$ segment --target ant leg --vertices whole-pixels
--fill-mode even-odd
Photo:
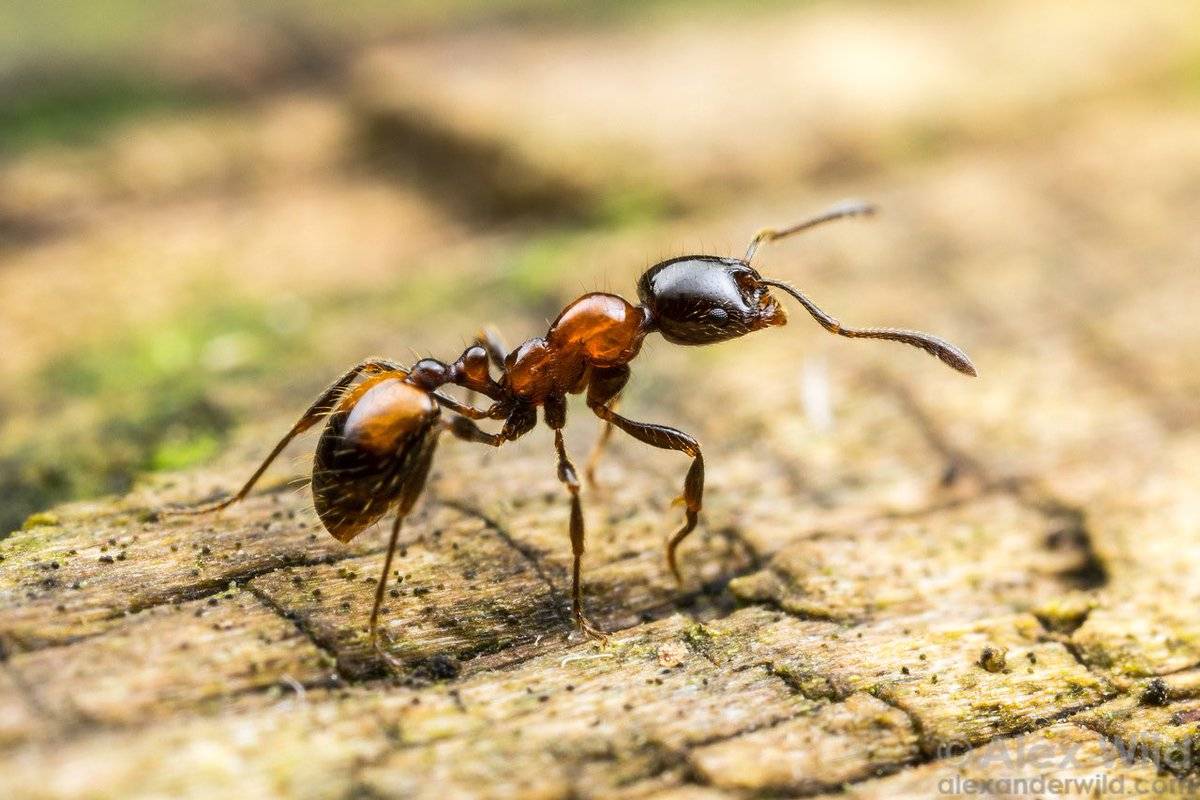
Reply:
[[[588,387],[588,402],[607,406],[615,411],[621,393],[630,375],[629,367],[625,366],[604,369],[595,371]],[[596,488],[595,469],[612,434],[613,422],[605,421],[604,426],[590,453],[585,469],[585,476],[590,488]]]
[[[390,664],[395,665],[395,659],[384,651],[378,644],[377,633],[377,622],[402,524],[418,500],[425,486],[440,431],[435,429],[432,435],[426,440],[406,481],[395,509],[395,516],[382,572],[377,584],[372,610],[369,620],[369,634],[371,646]]]
[[[588,620],[583,609],[581,572],[582,558],[585,551],[585,529],[580,496],[580,486],[575,469],[566,452],[562,429],[555,429],[555,446],[558,458],[557,471],[559,479],[567,488],[570,494],[571,503],[569,528],[573,555],[572,580],[572,614],[577,625],[586,636],[604,641],[608,636]]]
[[[360,375],[392,371],[406,373],[405,367],[389,359],[374,357],[363,361],[353,367],[327,387],[280,441],[237,493],[228,499],[193,509],[171,509],[166,513],[182,515],[195,515],[219,511],[245,498],[272,462],[295,437],[305,432],[329,413],[345,388]]]
[[[566,400],[562,396],[547,399],[544,412],[547,425],[554,431],[558,479],[568,488],[571,503],[569,528],[573,555],[572,582],[572,614],[576,625],[585,636],[605,643],[608,635],[588,620],[583,609],[581,573],[582,559],[585,549],[585,528],[580,497],[580,485],[575,468],[566,450],[562,430],[566,420]]]
[[[452,398],[435,391],[431,393],[439,404],[455,413],[473,420],[487,419],[491,418],[488,411],[474,406],[469,403],[462,403]]]
[[[595,489],[598,485],[596,478],[596,469],[611,437],[614,426],[611,422],[606,421],[589,454],[585,469],[585,479],[590,489]],[[608,407],[615,410],[619,401],[619,395],[608,402]]]
[[[475,339],[475,343],[485,348],[492,363],[502,374],[505,370],[505,360],[508,352],[508,348],[499,332],[494,326],[488,325],[478,332]]]
[[[377,620],[382,603],[395,550],[397,545],[399,535],[405,515],[403,511],[397,511],[393,524],[391,534],[382,572],[378,580],[372,609],[369,621],[369,641],[373,648],[379,649],[377,638]]]
[[[666,551],[669,568],[678,582],[683,583],[677,563],[676,551],[680,543],[695,529],[702,506],[704,483],[704,462],[699,444],[695,438],[679,430],[657,424],[638,422],[619,415],[607,405],[623,387],[629,376],[629,367],[623,366],[600,372],[594,376],[588,394],[588,405],[597,416],[642,442],[658,448],[682,452],[693,459],[685,479],[683,495],[678,499],[685,505],[685,523],[669,538]]]
[[[760,244],[777,240],[803,231],[824,223],[848,217],[859,216],[868,216],[875,213],[876,208],[873,204],[852,200],[848,200],[837,204],[819,214],[790,227],[782,229],[775,229],[767,228],[758,232],[748,247],[746,254],[743,260],[748,263],[752,260]]]
[[[503,433],[497,434],[488,433],[479,428],[471,419],[461,416],[455,416],[445,425],[447,430],[456,437],[465,441],[485,444],[495,447],[499,447],[507,440]]]

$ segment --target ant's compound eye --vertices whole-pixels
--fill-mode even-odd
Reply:
[[[707,323],[718,326],[722,326],[726,324],[729,318],[728,312],[724,309],[719,307],[715,307],[707,311],[704,318]]]

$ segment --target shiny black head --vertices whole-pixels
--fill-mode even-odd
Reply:
[[[643,274],[638,285],[639,299],[650,313],[651,324],[670,342],[685,345],[704,345],[733,339],[763,328],[786,323],[786,314],[769,292],[760,275],[743,260],[710,256],[686,256],[658,263]]]

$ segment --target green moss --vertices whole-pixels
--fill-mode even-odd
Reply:
[[[1128,655],[1125,659],[1114,665],[1114,671],[1122,675],[1133,678],[1144,678],[1153,676],[1155,673],[1154,669],[1141,658]]]
[[[1009,671],[1007,659],[1007,649],[1002,647],[993,647],[989,645],[984,647],[980,655],[978,663],[985,670],[992,673],[1000,673]]]
[[[193,305],[189,313],[162,326],[147,327],[116,339],[65,353],[49,362],[40,372],[41,390],[79,398],[102,396],[114,400],[150,390],[157,395],[167,392],[188,394],[193,386],[211,383],[211,373],[242,375],[256,370],[249,365],[262,363],[288,345],[290,331],[284,330],[268,306],[223,303],[219,300],[201,301]],[[204,295],[213,290],[199,289]]]
[[[27,389],[31,407],[24,419],[11,419],[0,442],[0,489],[7,502],[0,509],[0,532],[17,527],[27,514],[61,501],[126,491],[140,472],[189,467],[217,454],[233,423],[233,416],[219,397],[223,389],[253,384],[267,372],[287,370],[287,355],[296,353],[306,342],[278,325],[270,306],[225,305],[200,301],[188,316],[61,355],[46,366]]]
[[[37,80],[37,91],[19,92],[0,105],[0,150],[13,151],[46,143],[81,144],[95,141],[101,133],[124,120],[155,113],[175,112],[208,104],[208,100],[195,92],[186,92],[166,84],[115,74],[73,74],[61,78],[42,76]]]
[[[624,229],[651,224],[680,211],[680,203],[667,190],[644,186],[640,186],[611,192],[600,199],[597,209],[597,223],[603,227]]]
[[[1082,625],[1096,605],[1096,597],[1083,593],[1072,593],[1051,600],[1034,609],[1035,616],[1050,631],[1062,633],[1072,633]]]
[[[577,241],[577,235],[565,231],[538,238],[516,253],[502,270],[503,282],[502,288],[509,290],[515,295],[514,299],[536,303],[547,298],[556,298],[563,287],[563,276],[571,272],[573,244]]]
[[[782,663],[772,663],[767,666],[770,673],[778,677],[806,698],[812,700],[836,700],[844,698],[845,693],[838,690],[828,677],[814,672]]]
[[[29,530],[34,528],[43,527],[55,526],[59,524],[59,518],[55,514],[48,512],[39,512],[30,515],[26,518],[21,526],[22,530]]]
[[[161,442],[151,455],[148,468],[152,470],[177,470],[203,462],[215,455],[221,445],[221,438],[211,432],[188,433],[184,432],[173,436]]]
[[[711,654],[714,648],[714,644],[717,634],[702,623],[694,623],[685,628],[683,635],[683,639],[690,649],[698,654],[707,656]]]

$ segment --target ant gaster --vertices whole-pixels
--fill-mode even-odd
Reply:
[[[588,293],[566,306],[544,336],[530,339],[509,352],[494,333],[485,332],[451,364],[427,357],[407,368],[387,358],[369,358],[351,368],[324,391],[272,451],[235,496],[188,513],[216,511],[246,497],[268,466],[292,439],[325,418],[325,427],[317,445],[311,481],[315,510],[329,533],[346,543],[390,511],[394,513],[390,539],[369,620],[370,641],[375,642],[377,620],[401,526],[423,489],[439,435],[445,432],[464,440],[498,447],[527,433],[536,426],[538,406],[554,435],[558,477],[569,492],[573,619],[586,636],[602,639],[606,636],[588,620],[583,609],[580,572],[585,540],[578,473],[567,452],[563,438],[567,395],[585,393],[588,407],[606,424],[587,467],[588,478],[614,426],[649,446],[682,452],[692,460],[683,485],[684,522],[667,541],[666,558],[675,579],[680,580],[675,550],[696,526],[704,488],[704,459],[697,439],[675,428],[628,419],[614,410],[645,337],[656,332],[675,345],[708,345],[786,323],[788,317],[770,290],[775,288],[797,300],[828,332],[846,337],[894,340],[919,347],[958,371],[973,376],[977,373],[967,355],[950,343],[928,334],[903,329],[846,327],[788,284],[761,276],[750,264],[759,245],[836,219],[873,213],[871,205],[848,201],[788,229],[760,231],[742,259],[694,254],[657,263],[644,273],[638,283],[639,305],[609,293]],[[445,385],[461,386],[492,401],[486,409],[456,400],[438,391]],[[503,420],[498,433],[484,432],[474,420]],[[494,379],[489,364],[500,374]]]

